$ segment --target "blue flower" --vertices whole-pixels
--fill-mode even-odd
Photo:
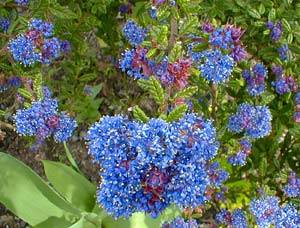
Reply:
[[[282,47],[278,49],[277,52],[279,55],[282,61],[283,60],[287,60],[287,53],[289,49],[287,45],[285,44],[281,46]]]
[[[28,4],[30,0],[15,0],[16,3],[23,6],[27,6],[27,4]]]
[[[216,131],[213,127],[211,122],[192,114],[187,114],[181,120],[169,123],[161,119],[150,119],[146,124],[135,121],[129,121],[128,118],[120,115],[112,117],[108,116],[103,117],[89,129],[87,138],[89,149],[89,154],[93,156],[95,162],[99,163],[101,168],[100,174],[102,181],[97,194],[97,200],[107,211],[115,217],[128,217],[135,212],[149,213],[152,217],[156,217],[171,204],[175,204],[180,207],[190,207],[194,208],[201,204],[204,204],[207,199],[205,195],[207,189],[211,183],[209,174],[207,170],[207,160],[214,158],[220,144],[216,140]],[[224,179],[224,174],[220,171],[213,170],[219,174],[218,186]]]
[[[44,21],[40,19],[39,19],[34,18],[29,21],[29,30],[34,30],[41,33],[44,37],[51,37],[53,34],[54,25],[50,23]]]
[[[127,21],[123,28],[123,32],[124,36],[131,44],[131,45],[136,47],[137,46],[141,43],[143,42],[146,37],[146,33],[144,29],[143,29],[138,25],[137,25],[132,19]]]
[[[252,106],[248,103],[244,103],[238,106],[238,113],[230,116],[229,118],[228,129],[236,133],[245,130],[245,135],[254,138],[259,138],[263,137],[267,135],[271,132],[271,122],[272,118],[271,113],[267,107],[265,106]]]
[[[45,100],[40,100],[33,102],[29,108],[22,110],[18,110],[14,116],[14,120],[16,127],[17,133],[21,135],[26,135],[31,136],[36,135],[38,139],[43,140],[48,137],[53,133],[55,141],[61,142],[67,140],[72,134],[75,127],[77,126],[75,121],[67,115],[63,113],[59,113],[58,109],[58,100],[45,97]]]
[[[11,53],[13,56],[14,60],[22,62],[25,66],[28,66],[32,64],[41,59],[41,54],[42,53],[38,52],[37,47],[33,40],[30,40],[26,38],[23,34],[19,34],[16,39],[11,39],[8,45],[8,49]]]
[[[2,31],[5,31],[3,32],[7,31],[11,23],[9,19],[10,18],[2,17],[0,20],[0,25],[2,29]]]
[[[290,203],[280,207],[276,214],[276,218],[275,225],[276,228],[285,228],[289,227],[291,228],[295,228],[299,227],[300,221],[300,215],[298,211],[293,204]]]
[[[245,165],[247,156],[243,151],[240,151],[234,155],[230,156],[227,158],[228,162],[234,166],[241,165]]]
[[[164,223],[161,228],[196,228],[200,225],[198,225],[196,220],[194,219],[189,219],[185,221],[183,217],[180,216],[176,218],[169,223],[167,222]]]
[[[250,70],[252,71],[246,70],[245,69],[242,73],[242,76],[246,82],[247,83],[247,87],[246,89],[249,94],[253,96],[257,96],[263,93],[263,92],[265,88],[265,79],[267,76],[266,70],[263,64],[258,63]]]
[[[217,213],[215,220],[218,225],[222,225],[223,224],[227,225],[227,227],[238,228],[246,228],[248,227],[246,217],[244,211],[240,210],[242,209],[237,209],[233,211],[233,213],[225,209],[221,209],[220,212]]]
[[[261,228],[265,227],[269,227],[271,225],[275,223],[276,215],[279,208],[279,201],[277,197],[264,195],[261,198],[252,200],[250,203],[250,209],[251,213],[255,216],[257,225]]]
[[[289,176],[288,184],[285,186],[283,190],[287,196],[292,197],[299,197],[300,195],[300,179],[298,178],[296,178],[296,174],[295,172],[291,172]]]

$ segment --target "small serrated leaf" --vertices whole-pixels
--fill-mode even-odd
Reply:
[[[133,110],[133,114],[136,119],[140,121],[145,123],[149,121],[149,118],[141,108],[138,107],[140,106],[135,106]]]
[[[271,21],[275,21],[276,19],[276,11],[273,7],[269,12],[268,16],[268,20]]]
[[[32,93],[31,93],[27,90],[23,88],[19,88],[18,91],[18,93],[22,95],[24,97],[28,99],[29,99],[33,96]]]
[[[185,88],[181,90],[174,95],[173,100],[175,100],[177,98],[188,98],[192,96],[198,91],[198,87],[196,86],[192,86]]]
[[[156,48],[153,48],[151,49],[147,52],[146,57],[148,59],[150,59],[156,54],[157,50]]]
[[[288,21],[287,21],[284,17],[281,21],[283,25],[287,30],[289,32],[293,31],[292,30],[290,25]]]
[[[260,15],[263,15],[265,12],[265,6],[261,3],[258,8],[258,11]]]
[[[165,100],[164,93],[164,91],[160,82],[153,76],[151,76],[150,79],[151,83],[152,81],[152,86],[150,87],[152,87],[150,91],[152,95],[157,103],[157,104],[161,105],[164,104]]]
[[[178,120],[182,118],[185,113],[186,113],[188,109],[188,105],[186,104],[181,104],[183,105],[176,106],[169,114],[167,118],[167,121],[170,122]]]
[[[274,100],[275,99],[275,95],[271,93],[266,93],[262,94],[262,100],[261,104],[264,105],[268,104]]]
[[[260,14],[256,9],[250,8],[248,10],[249,15],[254,18],[259,19],[261,19],[261,15]]]
[[[0,110],[0,116],[5,116],[6,112],[2,110]]]
[[[180,44],[176,43],[170,53],[168,57],[170,63],[173,63],[181,57],[182,52],[182,48]]]
[[[287,43],[290,44],[293,42],[293,34],[291,33],[289,33],[287,39]]]

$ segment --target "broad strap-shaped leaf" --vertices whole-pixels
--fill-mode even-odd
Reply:
[[[53,189],[48,186],[44,180],[23,163],[10,155],[0,152],[0,198],[0,202],[7,208],[19,217],[34,227],[47,228],[59,227],[62,228],[68,227],[80,217],[80,211],[75,208],[56,193]],[[53,224],[57,224],[54,227]]]
[[[178,216],[181,215],[181,211],[175,205],[171,205],[173,206],[168,207],[159,217],[155,219],[150,216],[143,213],[135,213],[128,219],[121,218],[116,220],[109,216],[103,219],[102,227],[105,228],[152,228],[161,227],[162,225],[165,221],[169,222],[171,221]]]
[[[84,211],[90,212],[94,208],[96,199],[95,200],[96,187],[88,180],[84,176],[77,172],[72,168],[61,163],[52,161],[48,161],[44,160],[43,163],[45,172],[47,177],[49,181],[58,192],[68,201],[77,208]]]

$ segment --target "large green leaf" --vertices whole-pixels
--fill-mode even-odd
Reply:
[[[181,215],[181,211],[176,206],[172,205],[163,212],[159,217],[155,219],[150,216],[151,215],[146,215],[143,213],[135,213],[128,219],[121,218],[116,220],[114,219],[110,216],[104,218],[102,222],[102,224],[103,228],[156,228],[160,228],[162,224],[166,221],[170,222],[172,220],[178,216]]]
[[[19,217],[34,227],[46,228],[59,227],[61,228],[68,227],[80,216],[80,212],[66,201],[47,185],[45,181],[41,178],[26,165],[10,155],[0,152],[0,198],[0,202],[6,207]]]
[[[90,182],[82,175],[70,167],[58,162],[48,161],[44,160],[43,162],[46,175],[48,179],[55,189],[71,203],[77,208],[86,211],[91,212],[95,205],[95,197],[96,187]]]

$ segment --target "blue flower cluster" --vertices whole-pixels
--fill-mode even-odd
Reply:
[[[15,3],[22,6],[27,6],[30,0],[15,0]]]
[[[234,62],[233,58],[228,55],[223,55],[221,51],[219,49],[213,50],[206,50],[202,52],[199,53],[191,51],[194,44],[190,44],[189,47],[189,53],[193,61],[197,64],[199,64],[199,65],[195,67],[201,71],[200,75],[206,79],[206,80],[211,81],[214,83],[220,83],[224,82],[228,80],[231,74],[234,67]]]
[[[36,62],[45,63],[49,63],[55,58],[59,57],[60,53],[64,51],[69,51],[68,46],[69,42],[59,40],[57,37],[52,37],[54,28],[53,24],[49,23],[33,18],[29,23],[29,27],[27,31],[23,34],[19,34],[16,38],[10,40],[8,45],[8,49],[13,56],[14,60],[18,61],[22,63],[26,66],[33,64]]]
[[[282,27],[282,23],[283,22],[279,21],[275,24],[271,21],[267,21],[266,24],[266,28],[270,30],[271,30],[270,37],[272,41],[277,42],[278,42],[281,37],[282,33],[283,25]]]
[[[257,224],[259,228],[264,228],[273,225],[277,228],[298,228],[300,223],[300,213],[293,204],[289,203],[279,206],[279,201],[277,197],[264,195],[261,198],[250,201],[250,212],[255,216]]]
[[[263,93],[263,92],[265,88],[265,78],[267,77],[267,73],[265,68],[263,64],[258,63],[253,67],[252,67],[251,71],[247,70],[245,70],[242,72],[242,76],[246,82],[248,84],[247,85],[246,89],[249,94],[253,96],[257,96]]]
[[[45,100],[40,100],[33,102],[29,108],[17,111],[17,113],[13,116],[16,129],[17,133],[21,135],[31,136],[36,135],[38,139],[42,141],[53,133],[55,142],[60,142],[67,141],[71,137],[74,130],[77,126],[75,120],[65,113],[59,112],[58,109],[58,101],[49,97],[45,96]]]
[[[18,76],[14,76],[12,77],[11,77],[7,79],[1,80],[0,83],[0,91],[4,91],[5,90],[10,86],[17,88],[19,88],[21,86],[22,82],[21,78]]]
[[[250,203],[250,212],[255,216],[257,225],[261,228],[266,227],[268,227],[274,223],[276,219],[276,214],[279,208],[279,201],[277,197],[264,195],[261,198],[252,200]]]
[[[148,49],[146,48],[137,47],[137,48],[130,50],[125,51],[123,54],[123,59],[120,60],[120,67],[122,71],[127,73],[130,76],[134,77],[134,79],[141,79],[139,78],[148,79],[153,75],[165,85],[175,84],[180,89],[185,87],[188,83],[188,78],[190,75],[189,70],[192,63],[190,59],[185,59],[181,58],[173,63],[169,63],[167,56],[164,56],[160,63],[153,60],[148,60],[147,57]]]
[[[293,76],[291,75],[286,75],[288,76],[282,75],[280,75],[276,77],[276,81],[271,82],[271,85],[275,87],[276,92],[281,95],[285,93],[288,93],[292,91],[296,91],[298,89],[298,85],[297,85]]]
[[[5,31],[3,32],[7,31],[11,23],[9,19],[10,18],[5,17],[1,17],[3,18],[0,18],[0,24],[2,31]]]
[[[199,225],[198,225],[196,220],[194,219],[188,219],[186,222],[183,217],[180,216],[173,220],[169,223],[165,222],[161,227],[162,228],[198,228]]]
[[[291,172],[289,176],[288,184],[286,185],[284,189],[283,189],[286,195],[290,197],[300,197],[300,179],[298,178],[296,178],[296,174],[295,172]]]
[[[280,207],[281,208],[277,211],[275,224],[275,228],[298,228],[300,223],[300,214],[294,205],[289,203]]]
[[[137,25],[132,19],[127,21],[123,28],[123,33],[125,38],[129,41],[131,45],[135,47],[137,46],[145,40],[146,36],[146,31],[138,25]]]
[[[296,111],[293,117],[295,123],[300,123],[300,93],[298,92],[295,97],[294,99],[296,104]]]
[[[238,228],[246,228],[248,227],[246,218],[245,214],[241,209],[237,209],[232,212],[232,213],[229,211],[225,209],[221,209],[221,211],[217,213],[215,220],[218,225],[222,225],[223,224],[227,226],[227,227]]]
[[[287,52],[289,51],[289,47],[285,44],[281,46],[282,47],[278,49],[277,52],[279,55],[282,61],[283,60],[287,60]]]
[[[233,132],[237,132],[235,133],[241,132],[245,129],[245,135],[254,138],[254,139],[263,137],[267,135],[271,132],[271,127],[272,129],[271,122],[272,118],[270,110],[265,106],[253,106],[247,103],[244,103],[238,106],[238,113],[234,114],[229,117],[228,129]]]
[[[216,139],[216,131],[211,122],[193,114],[187,114],[178,121],[170,123],[160,119],[152,119],[146,123],[142,123],[135,121],[129,121],[127,116],[105,116],[89,129],[87,138],[89,149],[89,154],[93,156],[95,162],[99,162],[101,167],[100,173],[102,181],[97,192],[97,201],[111,214],[116,218],[121,217],[128,217],[135,212],[150,213],[154,218],[167,207],[173,204],[183,208],[188,207],[194,208],[205,203],[206,198],[205,194],[207,189],[211,185],[210,174],[216,174],[215,168],[210,172],[207,164],[216,154],[220,144]],[[224,178],[215,178],[219,186]]]
[[[209,43],[212,47],[225,50],[230,52],[230,56],[234,59],[235,63],[246,59],[246,52],[241,40],[240,39],[244,32],[241,28],[237,27],[235,24],[231,25],[227,24],[223,28],[219,28],[215,29],[213,27],[209,21],[206,21],[202,27],[202,30],[205,32],[210,33],[209,39]]]

